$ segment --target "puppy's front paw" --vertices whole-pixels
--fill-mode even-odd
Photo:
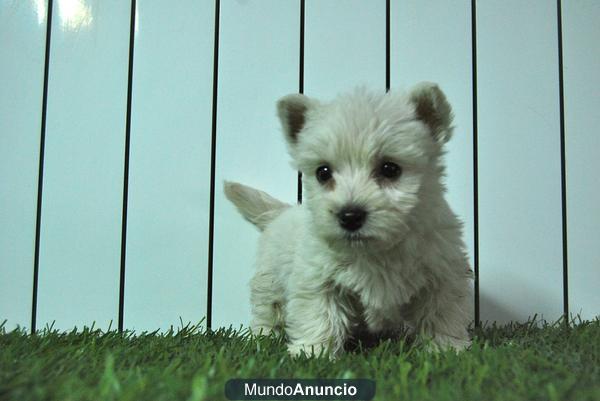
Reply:
[[[273,328],[271,327],[259,325],[253,325],[250,327],[251,333],[255,336],[269,336],[273,330]]]
[[[430,351],[437,352],[444,351],[449,349],[453,349],[457,353],[465,350],[470,347],[471,343],[470,339],[464,338],[458,338],[445,335],[436,335],[432,340],[428,347]]]
[[[303,353],[308,356],[319,356],[324,352],[328,352],[325,346],[321,344],[313,345],[309,345],[296,343],[294,344],[288,344],[288,351],[291,356],[295,357],[299,356]]]

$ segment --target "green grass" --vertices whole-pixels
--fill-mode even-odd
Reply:
[[[282,340],[272,337],[253,338],[232,330],[222,330],[208,334],[196,328],[188,328],[164,334],[148,333],[138,335],[85,329],[79,332],[65,333],[49,330],[33,336],[18,330],[8,332],[0,327],[0,400],[224,400],[224,383],[231,378],[369,378],[375,380],[377,387],[376,400],[600,400],[600,319],[589,322],[581,322],[569,328],[562,325],[515,324],[503,327],[490,327],[476,331],[472,349],[462,353],[445,352],[437,354],[427,353],[422,346],[412,345],[405,341],[387,341],[367,351],[361,350],[345,355],[334,361],[321,357],[289,358]]]

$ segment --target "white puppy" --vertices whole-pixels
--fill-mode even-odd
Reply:
[[[260,191],[235,183],[225,183],[225,192],[244,217],[263,231],[260,239],[256,272],[251,282],[252,328],[256,333],[280,329],[285,331],[291,353],[328,351],[334,354],[340,351],[359,325],[365,326],[373,334],[398,331],[405,326],[431,339],[436,347],[461,349],[469,345],[467,329],[472,311],[471,276],[461,232],[462,226],[444,199],[442,154],[444,144],[451,136],[452,109],[436,84],[422,83],[407,94],[399,92],[376,94],[360,89],[327,103],[322,103],[302,95],[289,95],[278,101],[277,108],[294,167],[301,172],[305,196],[302,205],[292,206],[279,201]]]

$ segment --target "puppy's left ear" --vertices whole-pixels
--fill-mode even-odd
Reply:
[[[451,138],[453,129],[450,125],[452,121],[453,117],[452,109],[445,96],[437,84],[429,82],[424,82],[415,86],[410,93],[410,100],[415,106],[417,117],[429,127],[432,135],[436,142],[445,143]]]
[[[296,144],[300,133],[305,126],[306,125],[307,115],[314,102],[313,100],[301,94],[291,94],[280,99],[277,103],[277,112],[282,125],[283,131],[288,144],[292,146]]]

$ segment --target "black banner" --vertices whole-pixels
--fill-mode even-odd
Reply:
[[[366,379],[230,379],[225,385],[225,394],[228,400],[371,400],[375,394],[375,381]]]

